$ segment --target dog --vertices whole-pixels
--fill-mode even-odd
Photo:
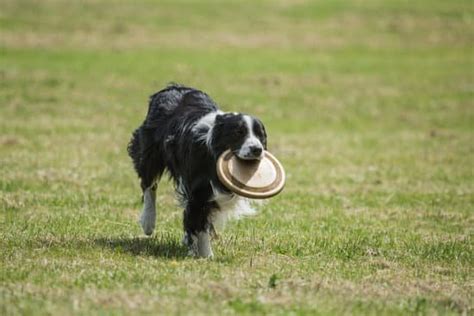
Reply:
[[[215,233],[215,229],[223,226],[226,220],[248,214],[252,214],[254,210],[250,200],[238,196],[226,188],[218,179],[216,168],[217,159],[225,151],[229,149],[240,159],[249,160],[261,159],[267,147],[267,135],[263,123],[255,117],[240,113],[230,113],[221,111],[216,103],[205,93],[196,89],[176,84],[172,84],[150,97],[148,112],[144,121],[133,133],[127,149],[133,161],[134,168],[140,178],[144,205],[139,221],[146,235],[150,235],[154,232],[156,217],[156,195],[157,185],[165,170],[173,181],[177,195],[184,209],[183,221],[184,231],[183,243],[187,246],[189,255],[200,257],[212,257],[211,236]]]

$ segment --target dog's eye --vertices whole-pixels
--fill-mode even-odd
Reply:
[[[261,137],[262,135],[262,133],[260,129],[258,128],[254,130],[254,134],[258,137]]]
[[[236,132],[237,135],[241,136],[245,135],[246,131],[246,129],[242,127],[241,127],[237,129]]]

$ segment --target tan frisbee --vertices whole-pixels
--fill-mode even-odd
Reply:
[[[269,152],[265,150],[262,160],[244,160],[237,158],[230,150],[226,150],[219,158],[217,162],[217,172],[219,179],[225,187],[237,194],[246,197],[256,199],[263,199],[272,197],[281,192],[285,184],[285,172],[280,162]]]

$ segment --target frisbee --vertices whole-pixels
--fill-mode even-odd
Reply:
[[[284,170],[280,162],[268,151],[264,151],[263,157],[259,160],[244,160],[237,157],[230,150],[226,150],[218,159],[217,164],[217,172],[219,179],[223,185],[236,194],[246,197],[256,199],[262,199],[269,198],[276,195],[281,192],[285,184],[286,179]]]

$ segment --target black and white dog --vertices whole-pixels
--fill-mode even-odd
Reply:
[[[230,149],[239,159],[260,159],[266,147],[266,131],[261,121],[251,116],[237,113],[226,113],[219,110],[217,104],[204,92],[189,87],[173,84],[151,96],[147,115],[142,125],[136,129],[128,146],[128,152],[133,161],[135,170],[140,178],[143,192],[144,207],[140,219],[140,223],[146,235],[151,235],[155,227],[156,212],[155,205],[157,184],[165,170],[169,173],[184,208],[184,236],[183,241],[188,247],[191,255],[202,257],[213,257],[209,236],[214,232],[214,227],[221,226],[228,219],[253,212],[249,200],[236,196],[221,184],[216,173],[216,160],[225,150]]]

